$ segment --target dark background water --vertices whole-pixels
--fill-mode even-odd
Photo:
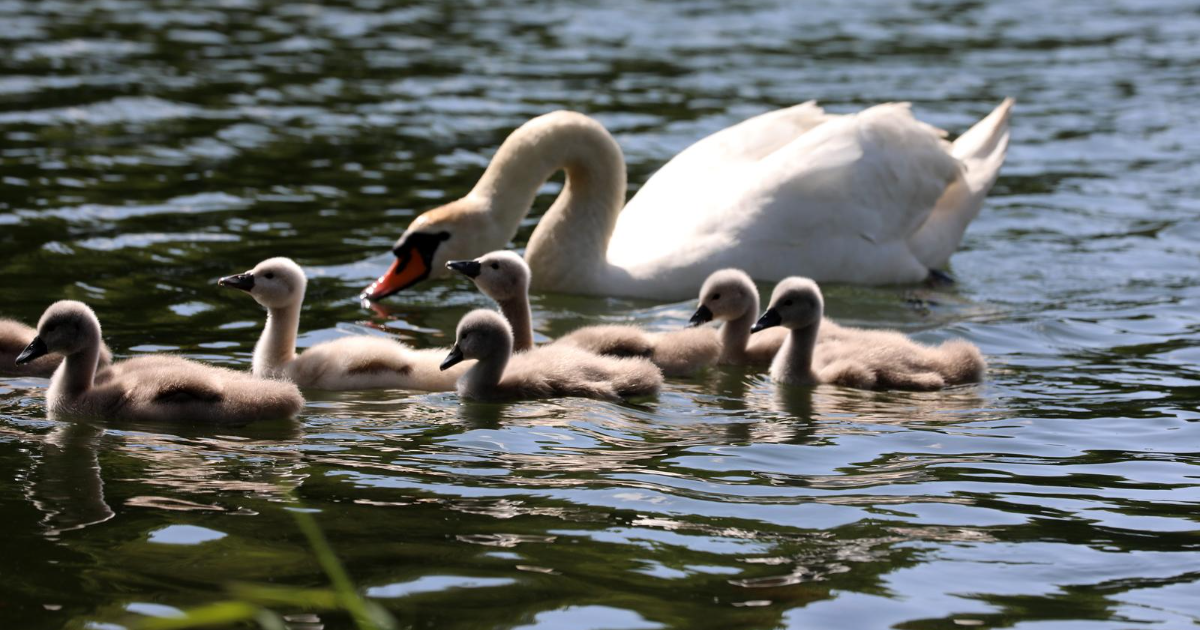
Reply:
[[[244,296],[217,289],[213,281],[276,254],[293,256],[312,274],[302,344],[349,332],[385,330],[418,345],[444,345],[457,317],[487,302],[461,281],[428,284],[372,313],[354,297],[387,263],[389,246],[416,213],[465,193],[505,134],[530,117],[561,107],[593,114],[618,136],[635,186],[690,142],[753,114],[814,98],[838,113],[889,100],[911,100],[919,117],[958,134],[1009,94],[1017,99],[1010,153],[999,182],[952,263],[959,285],[947,290],[828,287],[831,314],[861,325],[904,328],[929,341],[960,335],[979,344],[992,361],[986,385],[933,394],[866,393],[832,388],[779,392],[762,375],[723,371],[669,384],[659,401],[640,407],[571,400],[501,406],[461,404],[453,394],[312,394],[299,423],[231,430],[47,422],[41,380],[0,380],[0,628],[119,627],[130,619],[217,600],[230,579],[316,587],[328,583],[284,507],[289,490],[311,508],[356,582],[408,627],[638,628],[821,627],[1181,628],[1200,622],[1200,411],[1200,288],[1200,6],[1180,0],[1105,2],[459,2],[449,3],[95,0],[0,3],[0,312],[32,322],[49,302],[69,296],[93,305],[118,356],[163,350],[246,368],[263,313]],[[682,324],[693,307],[543,295],[533,297],[538,332],[552,337],[580,324],[627,317],[662,329]],[[535,205],[535,218],[558,192],[552,182]],[[347,628],[346,617],[327,616],[327,628]]]

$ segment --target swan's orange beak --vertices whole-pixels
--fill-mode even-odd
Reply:
[[[396,259],[385,273],[363,291],[361,298],[372,300],[379,300],[409,287],[427,278],[432,270],[432,262],[438,246],[451,237],[448,232],[429,233],[421,232],[413,232],[403,235],[393,250]]]
[[[428,275],[429,270],[420,256],[409,256],[405,259],[396,258],[386,272],[364,290],[361,297],[372,300],[378,300],[396,293],[417,283]]]

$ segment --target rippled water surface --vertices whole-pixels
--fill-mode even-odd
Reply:
[[[1009,94],[1017,99],[1009,162],[953,263],[953,288],[827,288],[831,315],[862,326],[903,328],[930,342],[959,335],[979,344],[991,360],[987,384],[932,394],[870,393],[826,387],[781,392],[760,374],[725,370],[670,383],[658,401],[633,406],[574,400],[508,405],[461,404],[455,395],[312,393],[299,422],[225,430],[47,421],[43,379],[0,380],[0,628],[118,627],[221,599],[230,580],[320,588],[328,583],[286,508],[289,493],[309,506],[357,585],[407,627],[636,628],[1069,628],[1188,627],[1200,622],[1200,288],[1200,9],[1185,0],[1089,2],[523,2],[448,3],[95,0],[0,2],[0,310],[32,323],[50,301],[68,296],[93,304],[118,355],[164,350],[245,368],[263,315],[251,301],[213,283],[270,255],[294,256],[312,276],[301,344],[352,332],[388,332],[419,346],[442,345],[462,313],[488,303],[464,282],[432,283],[370,311],[354,297],[388,263],[390,245],[416,213],[465,193],[505,134],[526,119],[559,107],[594,114],[618,136],[635,186],[692,140],[756,113],[814,98],[836,113],[887,100],[912,100],[918,116],[958,134]],[[694,306],[534,295],[537,332],[552,337],[583,323],[630,318],[663,329],[682,325]],[[348,628],[349,618],[284,610],[297,628]],[[536,217],[559,190],[552,182],[534,205]]]

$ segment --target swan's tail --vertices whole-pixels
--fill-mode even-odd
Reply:
[[[968,224],[978,215],[985,197],[997,179],[1009,142],[1009,117],[1014,100],[1007,97],[995,110],[954,141],[950,149],[951,155],[962,162],[964,171],[961,177],[949,185],[938,201],[928,219],[909,240],[911,250],[922,263],[931,269],[943,268],[957,247]]]

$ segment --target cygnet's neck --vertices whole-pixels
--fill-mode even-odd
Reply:
[[[722,344],[722,349],[720,361],[724,363],[740,364],[745,361],[747,348],[751,334],[751,329],[757,317],[759,307],[757,295],[742,316],[724,323],[719,331]]]
[[[460,377],[458,388],[460,395],[477,398],[487,398],[493,395],[503,376],[512,352],[512,346],[510,345],[487,357],[481,358]]]
[[[541,219],[527,245],[525,257],[535,272],[533,280],[538,287],[550,290],[570,290],[594,276],[606,263],[608,244],[624,201],[626,186],[625,164],[620,148],[610,134],[596,121],[574,112],[555,112],[534,119],[513,132],[501,146],[471,194],[489,201],[491,211],[514,236],[521,221],[528,212],[540,187],[558,170],[566,170],[566,183],[554,203]]]
[[[792,329],[774,360],[771,369],[772,377],[776,380],[788,383],[806,385],[817,384],[817,377],[812,368],[813,355],[820,323],[819,319],[815,323],[803,328]]]
[[[514,338],[512,348],[513,352],[522,352],[533,348],[533,341],[530,302],[527,293],[520,297],[496,301],[512,329]]]
[[[58,370],[59,377],[58,382],[59,391],[72,396],[78,395],[90,389],[93,385],[100,355],[100,344],[98,330],[96,339],[77,352],[66,356],[62,365]]]
[[[301,301],[281,307],[269,307],[267,321],[260,339],[255,347],[252,365],[252,371],[255,376],[262,378],[284,378],[287,365],[297,356],[295,352],[301,306]]]

